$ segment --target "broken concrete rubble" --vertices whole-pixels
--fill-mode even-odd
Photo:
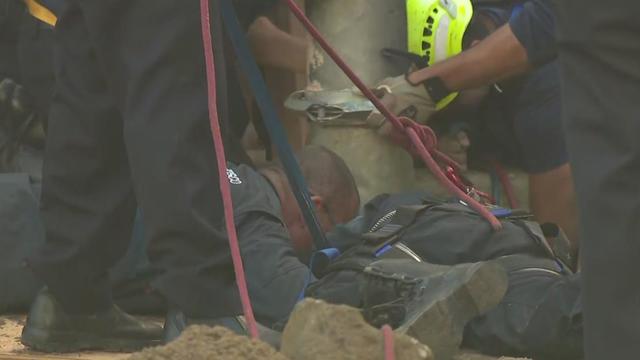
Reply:
[[[299,304],[292,314],[283,334],[281,352],[292,360],[331,360],[384,359],[384,349],[382,332],[366,323],[359,310],[344,305],[331,305],[320,300],[308,299]],[[395,352],[397,360],[430,360],[434,359],[431,351],[427,346],[408,336],[395,333]]]
[[[177,339],[167,345],[142,351],[131,356],[129,360],[159,360],[184,359],[197,360],[201,359],[232,360],[240,359],[247,360],[286,360],[286,358],[266,343],[238,335],[225,328],[219,327],[212,328],[204,326],[191,326]]]

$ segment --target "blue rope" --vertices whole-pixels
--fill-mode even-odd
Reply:
[[[223,22],[237,56],[238,60],[243,71],[249,80],[249,83],[263,117],[269,135],[276,148],[294,194],[299,205],[308,228],[314,240],[315,250],[327,249],[328,244],[323,231],[322,231],[314,211],[314,206],[309,194],[304,178],[288,141],[283,127],[259,68],[251,52],[243,31],[238,19],[234,8],[230,0],[220,0]]]

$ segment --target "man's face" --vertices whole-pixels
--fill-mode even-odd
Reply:
[[[341,200],[339,204],[327,204],[322,197],[316,195],[312,195],[312,200],[314,203],[316,216],[323,232],[326,233],[332,230],[338,224],[346,223],[351,220],[357,215],[359,208],[359,202],[357,198]],[[283,214],[289,233],[291,237],[294,249],[299,256],[305,256],[309,255],[313,245],[313,238],[304,220],[302,213],[296,203],[283,208]]]

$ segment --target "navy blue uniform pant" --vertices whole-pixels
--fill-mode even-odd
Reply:
[[[170,304],[181,309],[190,316],[218,317],[238,314],[240,309],[224,227],[215,158],[208,121],[206,84],[198,1],[152,0],[84,0],[67,2],[60,15],[56,30],[54,55],[56,87],[51,106],[42,195],[42,213],[46,229],[46,242],[30,259],[30,265],[69,312],[91,313],[103,310],[112,305],[107,270],[124,255],[130,239],[136,208],[140,207],[150,244],[149,257],[152,264],[161,269],[163,274],[152,285],[167,298]],[[220,102],[225,102],[223,78],[219,83]],[[219,29],[214,28],[216,46],[221,43]],[[222,62],[218,62],[218,74],[225,74]]]
[[[574,174],[581,218],[581,249],[584,287],[585,347],[586,359],[635,359],[640,352],[640,286],[636,275],[640,272],[640,169],[640,94],[640,2],[628,0],[615,0],[605,3],[593,0],[562,0],[557,3],[559,54],[564,86],[563,93],[568,147]]]

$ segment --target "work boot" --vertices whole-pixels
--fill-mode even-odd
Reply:
[[[437,360],[450,358],[460,350],[465,326],[469,321],[498,305],[506,293],[508,282],[504,268],[493,262],[485,262],[452,266],[441,266],[407,260],[388,259],[375,262],[364,271],[369,275],[365,287],[365,317],[376,326],[381,326],[385,321],[396,326],[396,331],[412,336],[432,349]],[[393,286],[397,298],[391,302],[387,293],[387,299],[379,297],[382,287]]]
[[[237,334],[248,336],[248,331],[244,317],[238,316],[232,317],[210,318],[192,318],[187,316],[181,311],[174,309],[168,312],[165,320],[164,331],[164,336],[165,344],[177,338],[188,326],[195,325],[204,325],[212,327],[220,326],[225,327]],[[276,349],[280,348],[281,333],[258,324],[259,337],[263,341],[269,344]]]
[[[37,351],[62,353],[86,350],[97,350],[111,352],[125,352],[136,351],[144,348],[161,344],[162,334],[162,328],[158,325],[149,322],[141,321],[127,314],[114,305],[110,309],[103,313],[88,315],[77,315],[67,313],[48,290],[44,289],[38,295],[29,313],[26,324],[22,330],[21,343]]]

